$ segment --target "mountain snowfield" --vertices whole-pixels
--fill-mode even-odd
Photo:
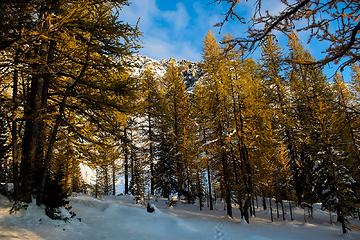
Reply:
[[[157,60],[144,56],[140,55],[136,55],[132,57],[130,64],[131,66],[131,72],[133,76],[138,77],[142,75],[147,68],[151,70],[154,74],[155,78],[160,78],[164,76],[166,72],[168,66],[171,61],[175,61],[176,65],[180,70],[182,75],[188,91],[192,91],[193,88],[196,82],[204,73],[201,68],[200,63],[186,60],[176,60],[172,58],[169,59]]]
[[[304,222],[303,210],[299,208],[294,208],[294,221],[282,221],[277,219],[274,212],[275,222],[270,223],[269,212],[257,207],[257,217],[251,219],[251,225],[239,221],[238,211],[234,209],[235,215],[234,219],[226,218],[222,203],[218,202],[214,211],[210,211],[205,207],[204,211],[199,211],[198,206],[179,202],[172,208],[167,208],[166,199],[150,200],[156,206],[155,213],[148,213],[144,205],[135,205],[131,196],[117,196],[99,200],[85,195],[79,195],[70,198],[70,204],[77,216],[69,221],[51,220],[46,216],[42,207],[30,204],[27,211],[21,211],[14,215],[8,214],[12,204],[4,197],[0,195],[0,239],[13,240],[17,239],[32,240],[38,239],[61,240],[110,240],[114,239],[139,240],[166,240],[170,239],[175,240],[195,239],[204,240],[233,240],[237,239],[256,240],[336,240],[340,239],[347,240],[360,240],[360,232],[355,230],[345,235],[341,234],[340,225],[329,223],[329,213],[321,210],[316,206],[314,213],[314,218]],[[359,221],[354,220],[354,224],[360,225]]]

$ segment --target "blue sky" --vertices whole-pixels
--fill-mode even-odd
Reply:
[[[219,40],[225,35],[230,33],[235,36],[240,36],[246,30],[244,26],[235,21],[227,23],[220,33],[218,28],[212,26],[223,19],[223,15],[226,11],[226,5],[211,3],[215,0],[129,0],[130,6],[124,8],[120,19],[134,25],[140,17],[139,23],[140,29],[143,33],[140,54],[159,60],[173,57],[177,59],[185,59],[195,61],[201,60],[202,48],[203,40],[208,30],[212,30],[216,35]],[[316,58],[320,58],[325,47],[318,43],[307,45],[306,42],[307,38],[306,33],[301,33],[299,36],[305,46]],[[249,18],[253,12],[255,0],[242,1],[241,8],[236,10],[246,18]],[[272,13],[276,13],[282,10],[284,6],[282,5],[280,0],[267,0],[263,2],[263,8],[268,10]],[[287,41],[284,35],[277,35],[280,37],[279,42],[285,50]],[[335,72],[334,66],[327,66],[325,69],[328,75]],[[253,56],[256,60],[259,56],[259,50]],[[345,77],[348,78],[349,73],[345,73]]]
[[[225,11],[225,5],[210,4],[211,0],[194,1],[192,0],[179,1],[169,0],[130,0],[131,5],[125,8],[122,19],[131,23],[135,23],[140,16],[140,29],[143,33],[142,42],[143,48],[140,53],[155,59],[160,59],[174,57],[177,59],[186,59],[196,61],[201,60],[202,41],[207,31],[211,29],[215,32],[219,30],[212,26],[219,21]],[[227,31],[234,25],[228,25],[226,29]]]

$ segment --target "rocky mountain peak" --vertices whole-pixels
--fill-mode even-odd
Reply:
[[[133,71],[133,76],[141,76],[147,68],[151,69],[155,75],[155,77],[159,78],[164,76],[167,68],[171,61],[175,61],[177,66],[180,70],[182,75],[188,91],[192,91],[193,87],[196,82],[204,73],[201,67],[199,62],[194,62],[187,60],[176,60],[172,58],[168,59],[158,60],[152,59],[145,56],[137,55],[132,59]]]

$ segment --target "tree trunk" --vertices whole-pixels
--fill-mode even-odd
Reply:
[[[109,193],[109,178],[108,169],[108,165],[104,165],[103,168],[105,177],[104,180],[104,195],[108,195]]]
[[[254,198],[252,195],[251,199],[252,207],[253,211],[252,209],[253,212],[253,216],[256,217],[255,208]]]
[[[116,194],[116,171],[115,160],[113,160],[112,163],[112,195],[115,196]]]
[[[281,200],[282,216],[284,222],[285,220],[285,214],[283,201]]]
[[[271,222],[273,222],[273,217],[272,204],[272,199],[270,196],[269,201],[270,212],[271,218]]]
[[[267,209],[266,200],[265,196],[263,194],[262,199],[263,210],[266,210]]]
[[[245,215],[243,204],[242,199],[238,199],[239,208],[240,212],[240,219],[242,219],[246,216]]]
[[[201,180],[199,170],[197,170],[197,174],[198,186],[198,191],[199,203],[200,211],[202,211],[203,204],[202,199],[203,198],[202,191]]]
[[[63,187],[65,192],[68,194],[72,194],[71,193],[70,191],[71,191],[70,187],[72,179],[71,181],[71,172],[70,167],[71,169],[70,163],[71,159],[67,159],[65,165],[65,173],[64,175],[65,179],[64,184],[66,186]]]
[[[18,155],[17,134],[17,130],[16,113],[18,106],[17,96],[18,88],[18,72],[17,68],[18,60],[18,52],[17,50],[15,56],[14,61],[14,65],[15,67],[13,75],[13,93],[12,100],[13,106],[12,127],[11,131],[12,137],[12,168],[13,172],[12,176],[13,178],[14,188],[13,197],[14,201],[18,201],[19,195],[19,170]]]
[[[25,117],[26,120],[23,141],[23,149],[22,153],[23,157],[21,163],[21,179],[20,184],[21,188],[20,193],[20,200],[27,203],[31,202],[31,196],[36,188],[35,176],[35,172],[40,169],[34,168],[39,165],[38,161],[39,157],[42,159],[39,155],[43,138],[42,134],[42,123],[41,118],[42,114],[43,98],[46,98],[43,93],[47,92],[47,79],[43,76],[38,75],[34,75],[31,84],[31,88],[29,98],[26,104]],[[42,67],[38,66],[36,69],[37,72],[46,71]]]
[[[291,221],[295,220],[293,219],[292,208],[291,202],[289,199],[289,208],[291,220]]]
[[[129,163],[128,154],[129,156],[128,147],[127,129],[128,128],[124,128],[124,161],[125,159],[124,166],[125,184],[124,188],[124,193],[125,195],[129,193]]]
[[[213,206],[212,191],[212,187],[211,174],[209,160],[207,153],[207,151],[205,151],[206,156],[207,160],[206,162],[207,172],[208,187],[209,195],[209,200],[210,210],[213,210]],[[205,129],[203,129],[203,141],[205,145],[206,141],[206,136]]]
[[[153,142],[152,129],[151,119],[150,115],[148,115],[148,119],[149,135],[149,139],[150,143],[149,147],[150,167],[150,194],[153,195],[154,195],[154,158],[153,147],[152,140]]]
[[[98,198],[98,171],[96,168],[95,181],[95,198]]]
[[[73,83],[66,88],[63,98],[60,104],[59,111],[55,121],[55,124],[51,132],[46,154],[43,162],[43,166],[41,174],[41,177],[39,185],[39,189],[37,199],[37,204],[40,205],[44,201],[43,197],[45,193],[45,187],[48,176],[49,171],[52,158],[52,154],[54,145],[56,141],[57,134],[62,120],[66,105],[66,103],[71,91],[76,87],[77,83],[84,75],[88,66],[89,56],[89,52],[87,52],[85,64],[83,66],[79,74]],[[51,52],[50,50],[50,55],[52,55],[53,48],[55,43],[51,42],[50,46]],[[46,101],[43,101],[42,108],[46,105]],[[46,94],[47,97],[47,91]]]
[[[187,177],[186,175],[187,181],[187,199],[188,205],[191,201],[191,197],[192,197],[190,193],[191,192],[190,185],[191,184],[190,181],[190,175],[189,168],[186,169],[186,173]],[[199,180],[198,178],[197,180]]]
[[[250,205],[250,201],[249,197],[246,197],[246,200],[245,200],[243,212],[244,212],[244,217],[247,222],[248,224],[249,222],[249,216],[250,218],[249,213],[249,209],[251,209]]]
[[[54,52],[56,44],[54,40],[43,40],[42,42],[35,50],[42,63],[37,63],[32,69],[34,73],[31,83],[31,87],[28,104],[27,103],[28,108],[25,112],[26,121],[23,144],[23,159],[21,168],[22,174],[21,190],[23,195],[23,200],[27,202],[29,201],[33,192],[37,191],[37,204],[39,205],[43,202],[43,198],[48,169],[50,163],[46,162],[51,160],[51,152],[47,152],[44,159],[44,145],[45,139],[43,115],[47,113],[47,105],[49,85],[51,80],[50,78],[51,74],[50,70],[52,62],[54,58]],[[41,31],[50,33],[51,22],[46,20],[48,16],[58,10],[58,4],[56,1],[52,1],[41,15],[44,21],[43,25],[41,25]],[[52,152],[52,145],[54,144],[55,140],[51,139],[48,147]],[[57,128],[53,133],[55,132],[55,139],[56,139]]]
[[[207,160],[207,172],[208,184],[209,198],[210,210],[213,210],[213,206],[212,191],[212,187],[211,174],[209,164],[209,160]],[[360,217],[359,218],[360,220]]]
[[[130,183],[130,190],[129,188],[130,193],[134,195],[134,191],[135,175],[134,167],[135,163],[135,154],[133,146],[131,146],[130,153],[130,172],[131,176]]]
[[[226,153],[225,153],[223,140],[221,138],[221,148],[222,150],[221,159],[223,171],[223,176],[225,188],[225,196],[227,215],[230,217],[232,217],[232,211],[231,198],[230,179],[228,165]]]
[[[337,207],[337,221],[341,223],[342,228],[342,232],[343,234],[347,233],[346,222],[345,224],[345,219],[339,207]]]
[[[249,205],[250,209],[250,216],[253,216],[254,215],[251,201],[251,196],[249,201],[250,203],[250,207]]]
[[[333,224],[332,213],[330,210],[329,212],[330,224]]]

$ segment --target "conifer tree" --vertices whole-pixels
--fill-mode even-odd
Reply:
[[[262,71],[262,75],[264,87],[265,97],[271,111],[272,138],[276,140],[272,142],[269,150],[276,148],[280,154],[276,154],[272,160],[279,163],[283,166],[286,166],[287,157],[289,161],[288,167],[291,169],[292,176],[286,176],[289,169],[282,167],[278,168],[278,165],[273,162],[268,164],[276,168],[270,168],[270,171],[278,172],[275,169],[283,169],[285,176],[281,178],[281,182],[286,183],[286,188],[285,192],[292,192],[287,188],[294,184],[294,189],[297,189],[298,196],[301,195],[300,190],[302,183],[300,177],[300,171],[299,166],[297,163],[297,147],[294,134],[294,127],[296,122],[292,113],[292,106],[290,100],[290,96],[287,90],[289,87],[289,83],[283,75],[284,71],[284,64],[281,50],[277,44],[275,36],[268,36],[262,47],[262,55],[261,64],[263,69]],[[289,200],[291,199],[291,194],[284,195],[276,192],[276,196],[281,195]],[[287,149],[287,154],[282,148],[284,145]],[[276,189],[282,191],[285,189],[280,189],[277,187]],[[298,197],[300,202],[301,197]]]
[[[213,189],[212,184],[213,186],[212,177],[213,173],[212,172],[213,167],[212,166],[212,157],[210,154],[208,140],[210,133],[210,127],[209,122],[210,116],[208,110],[208,103],[206,100],[206,89],[202,82],[201,78],[196,84],[194,90],[193,96],[194,100],[193,109],[193,116],[196,123],[197,129],[196,128],[198,143],[200,144],[198,153],[200,162],[199,166],[203,166],[204,169],[206,169],[207,192],[209,205],[209,209],[213,211]]]
[[[160,100],[159,93],[160,88],[159,83],[157,78],[156,80],[153,73],[150,69],[146,69],[142,77],[141,87],[142,96],[144,96],[142,107],[142,113],[145,119],[143,123],[144,127],[144,133],[147,137],[146,144],[145,143],[146,148],[143,150],[147,151],[147,161],[149,166],[150,190],[150,194],[154,196],[155,184],[154,178],[155,174],[155,169],[154,171],[156,152],[157,145],[156,138],[156,119],[159,114],[159,109],[158,105]]]
[[[202,83],[209,94],[205,96],[209,109],[206,110],[210,113],[210,119],[211,137],[207,140],[213,142],[214,146],[212,154],[215,161],[219,163],[222,169],[220,169],[222,182],[224,185],[224,194],[226,203],[227,215],[232,217],[231,194],[231,171],[227,153],[226,150],[225,129],[227,117],[226,116],[227,112],[226,107],[227,95],[225,83],[223,81],[225,76],[221,74],[221,70],[224,66],[222,51],[221,47],[219,46],[215,37],[211,31],[209,31],[204,39],[203,56],[204,63],[203,64],[203,68],[205,72],[205,75]]]
[[[12,20],[7,22],[7,27],[1,29],[1,34],[9,44],[3,44],[1,50],[6,52],[15,60],[22,63],[17,69],[19,75],[24,76],[28,79],[22,92],[14,86],[15,92],[21,93],[24,100],[24,112],[25,126],[22,144],[22,152],[20,178],[21,193],[19,200],[27,202],[31,201],[31,194],[37,194],[37,204],[46,203],[46,195],[47,184],[50,180],[56,183],[61,175],[50,171],[52,164],[54,146],[56,142],[58,133],[64,130],[64,125],[79,133],[86,132],[71,123],[89,120],[103,130],[109,131],[114,126],[114,122],[106,113],[110,109],[114,112],[124,112],[125,99],[123,97],[130,91],[126,87],[128,82],[123,80],[129,77],[124,68],[125,64],[124,57],[129,56],[136,46],[137,29],[116,19],[119,11],[126,1],[113,1],[103,2],[81,1],[76,2],[68,1],[59,3],[52,1],[29,1],[21,4],[4,3],[3,13]],[[24,16],[38,16],[38,18],[28,17],[14,17],[19,9],[24,10]],[[73,114],[78,114],[77,118],[69,119]],[[91,108],[92,114],[83,109]],[[23,46],[27,46],[26,55]],[[20,31],[19,26],[25,31]],[[17,37],[21,33],[27,33]]]

